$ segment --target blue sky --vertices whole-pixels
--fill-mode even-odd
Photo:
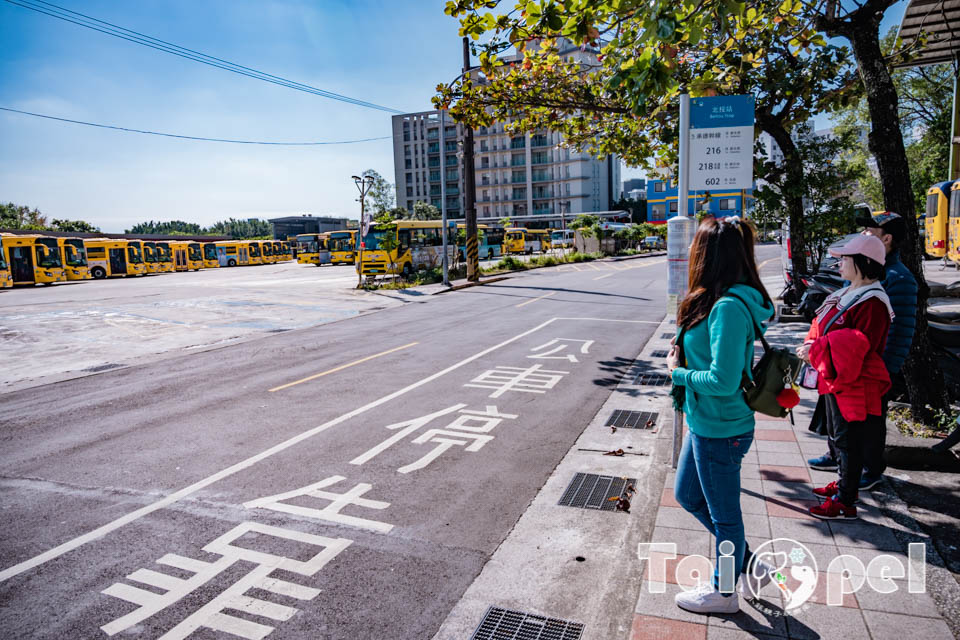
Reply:
[[[179,219],[206,224],[230,217],[267,217],[305,213],[357,216],[356,190],[349,175],[371,168],[394,181],[391,140],[324,147],[266,147],[186,141],[103,130],[0,112],[0,200],[38,207],[50,217],[88,220],[106,231],[120,231],[139,221]],[[188,135],[255,140],[321,141],[390,136],[390,115],[247,78],[137,45],[0,1],[0,106],[79,120]],[[427,110],[436,85],[459,74],[462,56],[456,21],[443,14],[443,0],[424,2],[309,0],[53,0],[61,6],[230,61],[338,93],[406,111]],[[889,11],[884,23],[898,23],[905,0]],[[642,173],[626,169],[624,179]]]

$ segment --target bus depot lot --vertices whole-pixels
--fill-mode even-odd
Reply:
[[[402,304],[412,296],[374,294],[355,290],[357,277],[353,266],[317,266],[287,263],[63,283],[47,287],[18,288],[0,293],[0,344],[8,360],[22,363],[20,367],[5,367],[0,374],[0,393],[154,360],[163,356],[200,351],[264,335],[323,324]]]

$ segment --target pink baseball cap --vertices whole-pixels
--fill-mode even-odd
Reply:
[[[881,265],[884,265],[886,260],[886,250],[882,241],[878,238],[872,235],[857,235],[845,244],[839,247],[829,249],[829,254],[835,257],[858,255],[857,254],[870,258]]]

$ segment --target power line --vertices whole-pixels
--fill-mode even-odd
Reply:
[[[399,114],[403,111],[346,96],[287,79],[218,58],[184,47],[77,12],[53,4],[42,0],[3,0],[11,4],[102,33],[174,55],[228,71],[293,89],[363,107]]]
[[[255,145],[288,146],[313,146],[351,144],[389,139],[393,136],[386,136],[362,139],[338,141],[314,142],[284,142],[256,141],[215,138],[183,135],[129,128],[70,119],[35,113],[4,107],[0,107],[0,111],[4,111],[58,121],[120,131],[199,141]]]

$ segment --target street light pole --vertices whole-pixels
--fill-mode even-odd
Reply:
[[[360,201],[361,207],[360,218],[358,227],[359,237],[357,244],[357,249],[356,268],[358,275],[358,289],[362,284],[363,275],[362,270],[363,249],[365,244],[364,239],[368,232],[365,215],[365,197],[369,189],[373,182],[373,176],[366,175],[362,177],[354,175],[352,177],[360,193]]]
[[[463,151],[464,155],[464,179],[465,195],[464,199],[465,215],[467,281],[475,282],[479,280],[479,252],[477,233],[477,216],[475,204],[474,144],[473,129],[465,126]],[[463,47],[463,73],[466,74],[470,68],[470,54],[468,37],[464,36],[462,41]]]

